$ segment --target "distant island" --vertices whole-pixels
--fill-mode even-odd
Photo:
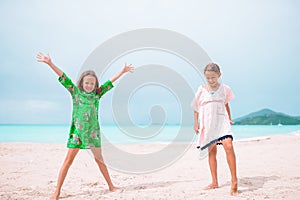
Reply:
[[[255,112],[251,113],[247,115],[233,120],[235,125],[280,125],[278,126],[285,125],[300,125],[300,116],[296,117],[287,115],[283,113],[276,112],[269,109],[262,109],[262,110]]]

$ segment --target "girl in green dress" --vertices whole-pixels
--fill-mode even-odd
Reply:
[[[63,183],[69,169],[75,157],[80,149],[91,149],[92,153],[94,154],[95,160],[109,187],[110,191],[122,190],[114,186],[111,180],[106,166],[103,160],[101,149],[101,143],[100,128],[98,120],[98,110],[100,98],[108,91],[113,88],[112,83],[122,76],[124,74],[128,72],[132,72],[134,68],[130,65],[125,65],[123,69],[109,80],[104,83],[103,85],[99,86],[98,79],[94,71],[87,71],[83,72],[76,85],[72,81],[67,75],[52,62],[50,56],[39,53],[37,55],[38,62],[44,62],[59,76],[58,80],[71,94],[73,103],[72,122],[69,135],[67,146],[69,149],[66,157],[60,171],[57,184],[56,190],[51,199],[58,199],[61,189]]]

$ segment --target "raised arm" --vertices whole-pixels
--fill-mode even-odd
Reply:
[[[113,83],[114,82],[118,79],[124,74],[128,72],[133,72],[134,68],[131,63],[130,65],[126,65],[126,63],[125,62],[124,68],[119,72],[112,77],[111,77],[110,81]]]
[[[63,71],[59,68],[52,62],[50,57],[49,54],[45,55],[43,53],[39,52],[36,57],[37,57],[38,61],[37,59],[38,62],[43,62],[47,64],[60,78],[63,74]]]

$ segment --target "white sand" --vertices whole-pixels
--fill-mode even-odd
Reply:
[[[218,146],[218,172],[220,188],[208,192],[200,189],[210,183],[210,174],[207,159],[199,159],[199,152],[194,148],[190,148],[181,159],[165,169],[152,173],[139,175],[125,174],[109,169],[113,182],[118,186],[122,187],[126,190],[121,193],[114,193],[108,192],[107,186],[94,161],[87,151],[81,150],[70,169],[62,189],[61,198],[66,200],[91,199],[252,199],[300,199],[300,153],[299,148],[300,136],[274,136],[267,138],[248,141],[238,141],[234,143],[237,158],[239,185],[239,194],[236,198],[229,195],[230,185],[230,176],[223,148]],[[55,188],[58,173],[67,151],[64,144],[7,143],[6,143],[0,143],[0,174],[0,199],[49,199]],[[126,145],[130,152],[135,152],[142,148],[138,145]],[[162,146],[149,144],[149,148],[160,148]]]

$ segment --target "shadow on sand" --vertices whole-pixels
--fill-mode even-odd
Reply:
[[[266,182],[271,181],[277,180],[280,178],[277,176],[256,176],[254,177],[245,177],[239,178],[238,187],[240,188],[244,188],[238,190],[240,194],[241,193],[250,192],[263,188],[263,187]],[[228,182],[223,185],[220,187],[226,186],[230,186],[231,184],[231,182]]]

